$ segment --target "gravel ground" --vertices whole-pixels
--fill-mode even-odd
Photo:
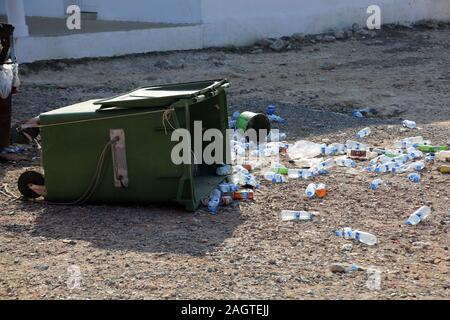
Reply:
[[[386,188],[373,191],[367,188],[373,177],[366,173],[357,173],[341,168],[312,181],[328,184],[329,193],[325,199],[306,200],[302,193],[308,182],[293,180],[281,185],[262,184],[254,202],[233,204],[213,216],[202,210],[190,214],[174,206],[137,206],[129,207],[91,206],[75,207],[46,205],[13,200],[0,193],[0,299],[142,299],[256,299],[448,299],[450,284],[449,234],[449,176],[436,171],[437,164],[427,166],[419,184],[410,183],[404,175],[385,175]],[[229,92],[230,113],[237,110],[264,110],[267,103],[274,103],[289,123],[283,127],[291,142],[303,138],[318,142],[344,142],[364,126],[370,126],[373,132],[366,141],[373,146],[387,146],[397,139],[419,134],[437,144],[445,144],[450,138],[450,26],[432,29],[384,28],[374,36],[358,36],[342,41],[327,42],[306,40],[292,43],[291,49],[279,52],[257,47],[149,54],[107,59],[95,59],[38,63],[22,66],[22,87],[14,102],[14,121],[21,121],[45,111],[88,99],[107,97],[144,85],[227,77],[232,83]],[[21,172],[39,166],[39,155],[31,149],[26,152],[33,160],[0,164],[1,185],[17,195],[16,182]],[[371,247],[334,237],[333,230],[347,226],[376,234],[380,244]],[[373,276],[363,271],[332,273],[329,266],[335,263],[353,263],[380,271],[380,288],[368,289],[367,282]],[[311,222],[295,223],[280,221],[278,215],[281,209],[316,210],[321,215]],[[433,210],[428,220],[414,227],[405,226],[403,222],[416,208],[428,204]],[[357,119],[350,117],[351,109],[373,107],[378,113],[371,118]],[[70,290],[67,285],[76,270],[69,266],[78,266],[81,274],[80,287]],[[419,131],[404,131],[399,124],[403,118],[418,121]]]

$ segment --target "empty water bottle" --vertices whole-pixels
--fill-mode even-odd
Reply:
[[[305,195],[309,198],[313,198],[315,194],[317,187],[317,185],[313,183],[312,183],[308,185],[305,191]]]
[[[378,243],[377,237],[372,234],[362,231],[356,230],[352,230],[352,229],[347,227],[347,228],[337,230],[335,233],[336,236],[341,237],[348,239],[354,239],[360,242],[370,246],[374,245]]]
[[[373,180],[370,184],[370,189],[374,190],[380,187],[380,186],[383,182],[383,180],[381,179],[377,179]]]
[[[434,162],[435,158],[435,156],[431,154],[427,154],[425,158],[425,161],[430,162]]]
[[[283,165],[279,163],[273,163],[271,166],[271,170],[272,172],[284,175],[288,175],[288,168],[287,168]]]
[[[284,176],[280,174],[272,172],[266,172],[264,175],[264,179],[273,183],[284,183],[286,180]]]
[[[208,211],[213,214],[215,214],[220,204],[221,196],[221,191],[217,189],[215,189],[211,192],[210,199],[210,200],[208,204]]]
[[[347,150],[355,150],[360,151],[367,150],[368,148],[368,146],[366,144],[360,143],[356,141],[350,140],[349,139],[346,143],[346,146]]]
[[[286,210],[282,210],[280,215],[282,221],[311,221],[313,218],[313,216],[319,214],[316,212],[300,211]]]
[[[233,117],[234,119],[238,119],[241,113],[238,111],[237,111],[233,113]]]
[[[416,173],[411,173],[407,176],[409,180],[415,183],[418,183],[419,182],[421,177],[420,178],[420,174]]]
[[[291,179],[298,179],[303,178],[303,174],[306,169],[288,169],[288,177]]]
[[[407,219],[406,224],[411,225],[416,225],[428,217],[431,212],[431,208],[427,206],[422,206],[421,208],[416,211]]]
[[[224,176],[232,174],[232,166],[230,165],[225,165],[218,167],[216,170],[216,174],[219,176]]]
[[[365,128],[361,130],[356,134],[357,138],[361,139],[367,136],[371,133],[371,129],[368,127]]]
[[[367,232],[356,230],[354,232],[354,236],[355,240],[370,246],[377,244],[378,241],[376,236]]]
[[[280,123],[281,124],[285,124],[286,122],[287,121],[283,118],[277,115],[273,114],[272,115],[268,115],[268,118],[270,122]]]
[[[356,162],[354,160],[346,158],[337,158],[336,160],[336,164],[339,166],[344,167],[355,168],[356,166]]]
[[[273,105],[268,105],[266,111],[267,115],[273,115],[275,112],[276,111],[276,107]]]
[[[417,127],[416,122],[408,120],[404,120],[402,123],[403,126],[407,128],[414,129],[418,128]]]

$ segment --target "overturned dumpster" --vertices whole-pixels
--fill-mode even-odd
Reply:
[[[35,191],[44,189],[46,200],[50,202],[71,204],[94,203],[148,203],[175,202],[181,204],[189,211],[193,211],[200,205],[201,199],[208,195],[224,178],[216,175],[216,169],[220,164],[206,164],[196,161],[175,165],[171,158],[172,149],[179,142],[171,140],[171,132],[182,127],[192,132],[194,127],[194,121],[202,121],[203,130],[211,128],[219,129],[225,138],[228,123],[227,118],[227,102],[225,88],[230,84],[225,80],[204,81],[139,88],[126,94],[103,100],[91,100],[41,114],[38,119],[41,137],[43,167],[46,179],[35,172],[25,172],[19,180],[19,189],[23,195],[29,198],[39,197],[43,193]],[[224,140],[224,163],[227,158],[226,138]],[[191,158],[195,158],[193,150]]]

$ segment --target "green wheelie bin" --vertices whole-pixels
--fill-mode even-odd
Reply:
[[[186,83],[145,87],[108,99],[87,101],[41,114],[38,121],[41,135],[43,169],[45,176],[41,179],[31,179],[45,184],[46,201],[71,204],[94,203],[102,204],[115,203],[158,203],[175,202],[181,204],[189,211],[197,210],[201,202],[224,178],[216,175],[216,169],[230,158],[229,154],[228,139],[223,138],[223,159],[221,163],[207,164],[194,161],[190,163],[174,164],[171,157],[172,149],[180,141],[171,141],[171,135],[174,130],[181,128],[194,132],[194,121],[201,121],[203,131],[211,128],[219,130],[225,138],[228,125],[226,90],[229,84],[227,80],[221,79]],[[192,147],[195,143],[193,133],[190,138]],[[201,145],[203,150],[208,143],[203,141]],[[191,158],[196,158],[193,150]],[[26,181],[21,185],[27,185]]]

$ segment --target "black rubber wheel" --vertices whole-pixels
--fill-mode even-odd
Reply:
[[[27,171],[23,173],[22,173],[18,180],[18,188],[21,194],[25,197],[31,199],[35,199],[40,197],[41,195],[38,194],[31,189],[29,187],[30,184],[42,186],[46,185],[45,184],[45,180],[43,175],[37,172],[33,171]]]

